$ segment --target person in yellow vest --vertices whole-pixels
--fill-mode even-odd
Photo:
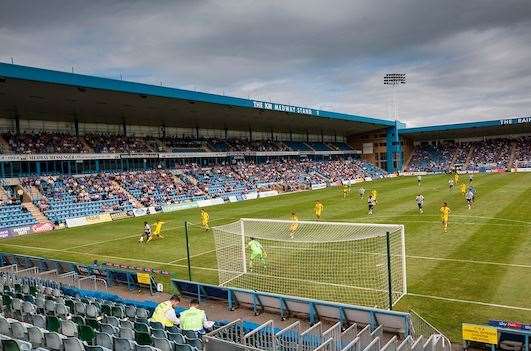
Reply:
[[[201,228],[203,231],[207,231],[210,229],[209,226],[209,214],[203,209],[201,209],[200,219],[201,221]]]
[[[177,295],[173,295],[169,300],[158,304],[154,311],[152,316],[149,320],[153,322],[157,322],[161,323],[164,327],[172,327],[180,324],[180,319],[176,316],[175,309],[180,303],[180,297]]]
[[[315,203],[314,208],[314,214],[318,222],[321,218],[322,212],[323,212],[324,206],[320,201],[321,200],[317,200]]]
[[[467,187],[465,183],[461,183],[460,186],[460,191],[463,196],[465,196],[467,191]]]
[[[152,235],[149,237],[148,242],[154,239],[159,238],[165,238],[160,234],[161,232],[162,225],[166,222],[162,222],[160,219],[156,219],[158,220],[153,224],[153,228]]]
[[[295,212],[293,210],[291,213],[290,220],[291,222],[289,226],[289,230],[290,238],[293,239],[296,231],[298,230],[299,226],[299,219]]]
[[[184,331],[192,331],[198,333],[204,333],[206,329],[211,329],[214,323],[208,320],[204,311],[198,308],[199,304],[198,299],[192,299],[190,302],[190,306],[187,310],[183,311],[180,315],[180,329]]]
[[[371,192],[371,194],[372,198],[376,201],[377,200],[377,196],[378,194],[377,190],[373,189]]]
[[[444,233],[445,232],[447,232],[448,227],[449,215],[451,211],[450,210],[447,203],[445,201],[440,209],[441,219]]]
[[[455,185],[459,184],[459,174],[456,172],[454,175],[454,183]]]

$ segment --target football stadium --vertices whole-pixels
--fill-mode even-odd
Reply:
[[[352,114],[270,100],[237,97],[125,80],[12,63],[0,63],[0,341],[5,351],[227,351],[231,350],[304,351],[446,351],[464,349],[531,350],[531,118],[526,114],[480,120],[466,115],[457,123],[410,126],[395,111],[394,118]],[[398,85],[407,83],[404,73],[385,76],[385,84]]]

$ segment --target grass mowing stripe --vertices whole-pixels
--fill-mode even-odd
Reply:
[[[99,241],[81,245],[69,247],[69,249],[75,249],[85,247],[102,244],[108,243],[110,242],[122,240],[135,237],[139,238],[141,236],[137,234],[133,234],[135,235],[129,235],[107,240]],[[163,228],[165,229],[160,232],[164,233],[170,230],[178,229],[184,227],[184,223],[183,225],[178,225],[178,226]],[[216,218],[209,222],[213,222],[225,220],[227,218]],[[196,225],[194,224],[190,222],[191,225]]]
[[[501,308],[517,310],[526,311],[531,311],[531,308],[522,307],[499,304],[488,303],[479,301],[475,301],[459,299],[443,297],[430,295],[412,293],[408,293],[407,295],[431,299],[441,300],[460,303],[471,304],[481,305],[485,306]]]

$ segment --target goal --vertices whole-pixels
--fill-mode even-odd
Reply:
[[[299,221],[242,218],[238,221],[213,228],[220,285],[301,297],[381,308],[391,308],[406,292],[406,271],[404,225],[331,222]],[[249,242],[254,239],[263,249],[266,255],[252,257]]]

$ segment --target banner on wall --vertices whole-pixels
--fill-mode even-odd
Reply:
[[[326,188],[326,183],[319,183],[317,184],[311,184],[311,189],[313,190],[317,190]]]
[[[86,219],[85,217],[78,217],[76,218],[69,218],[65,220],[66,222],[66,226],[69,228],[75,227],[82,226],[87,224]]]
[[[245,200],[250,200],[259,198],[258,197],[258,192],[249,192],[251,193],[244,194],[243,197]]]
[[[113,221],[116,220],[127,218],[129,217],[126,212],[115,212],[117,213],[112,213],[110,214],[111,218]]]
[[[258,193],[258,196],[261,198],[269,197],[273,196],[277,196],[279,194],[277,190],[273,190],[269,191],[263,191]]]
[[[147,215],[147,208],[143,207],[145,208],[136,208],[132,210],[134,216],[137,217],[143,216]]]
[[[87,216],[85,218],[86,224],[93,224],[107,222],[112,221],[111,215],[108,213],[104,213],[102,214]]]
[[[193,202],[185,202],[183,203],[175,204],[171,204],[162,206],[162,212],[171,212],[188,209],[195,208],[197,207],[197,203]]]
[[[53,223],[48,222],[43,223],[39,223],[32,225],[21,226],[9,228],[7,228],[0,230],[0,239],[4,238],[17,236],[30,234],[35,233],[40,233],[50,231],[54,229]]]

